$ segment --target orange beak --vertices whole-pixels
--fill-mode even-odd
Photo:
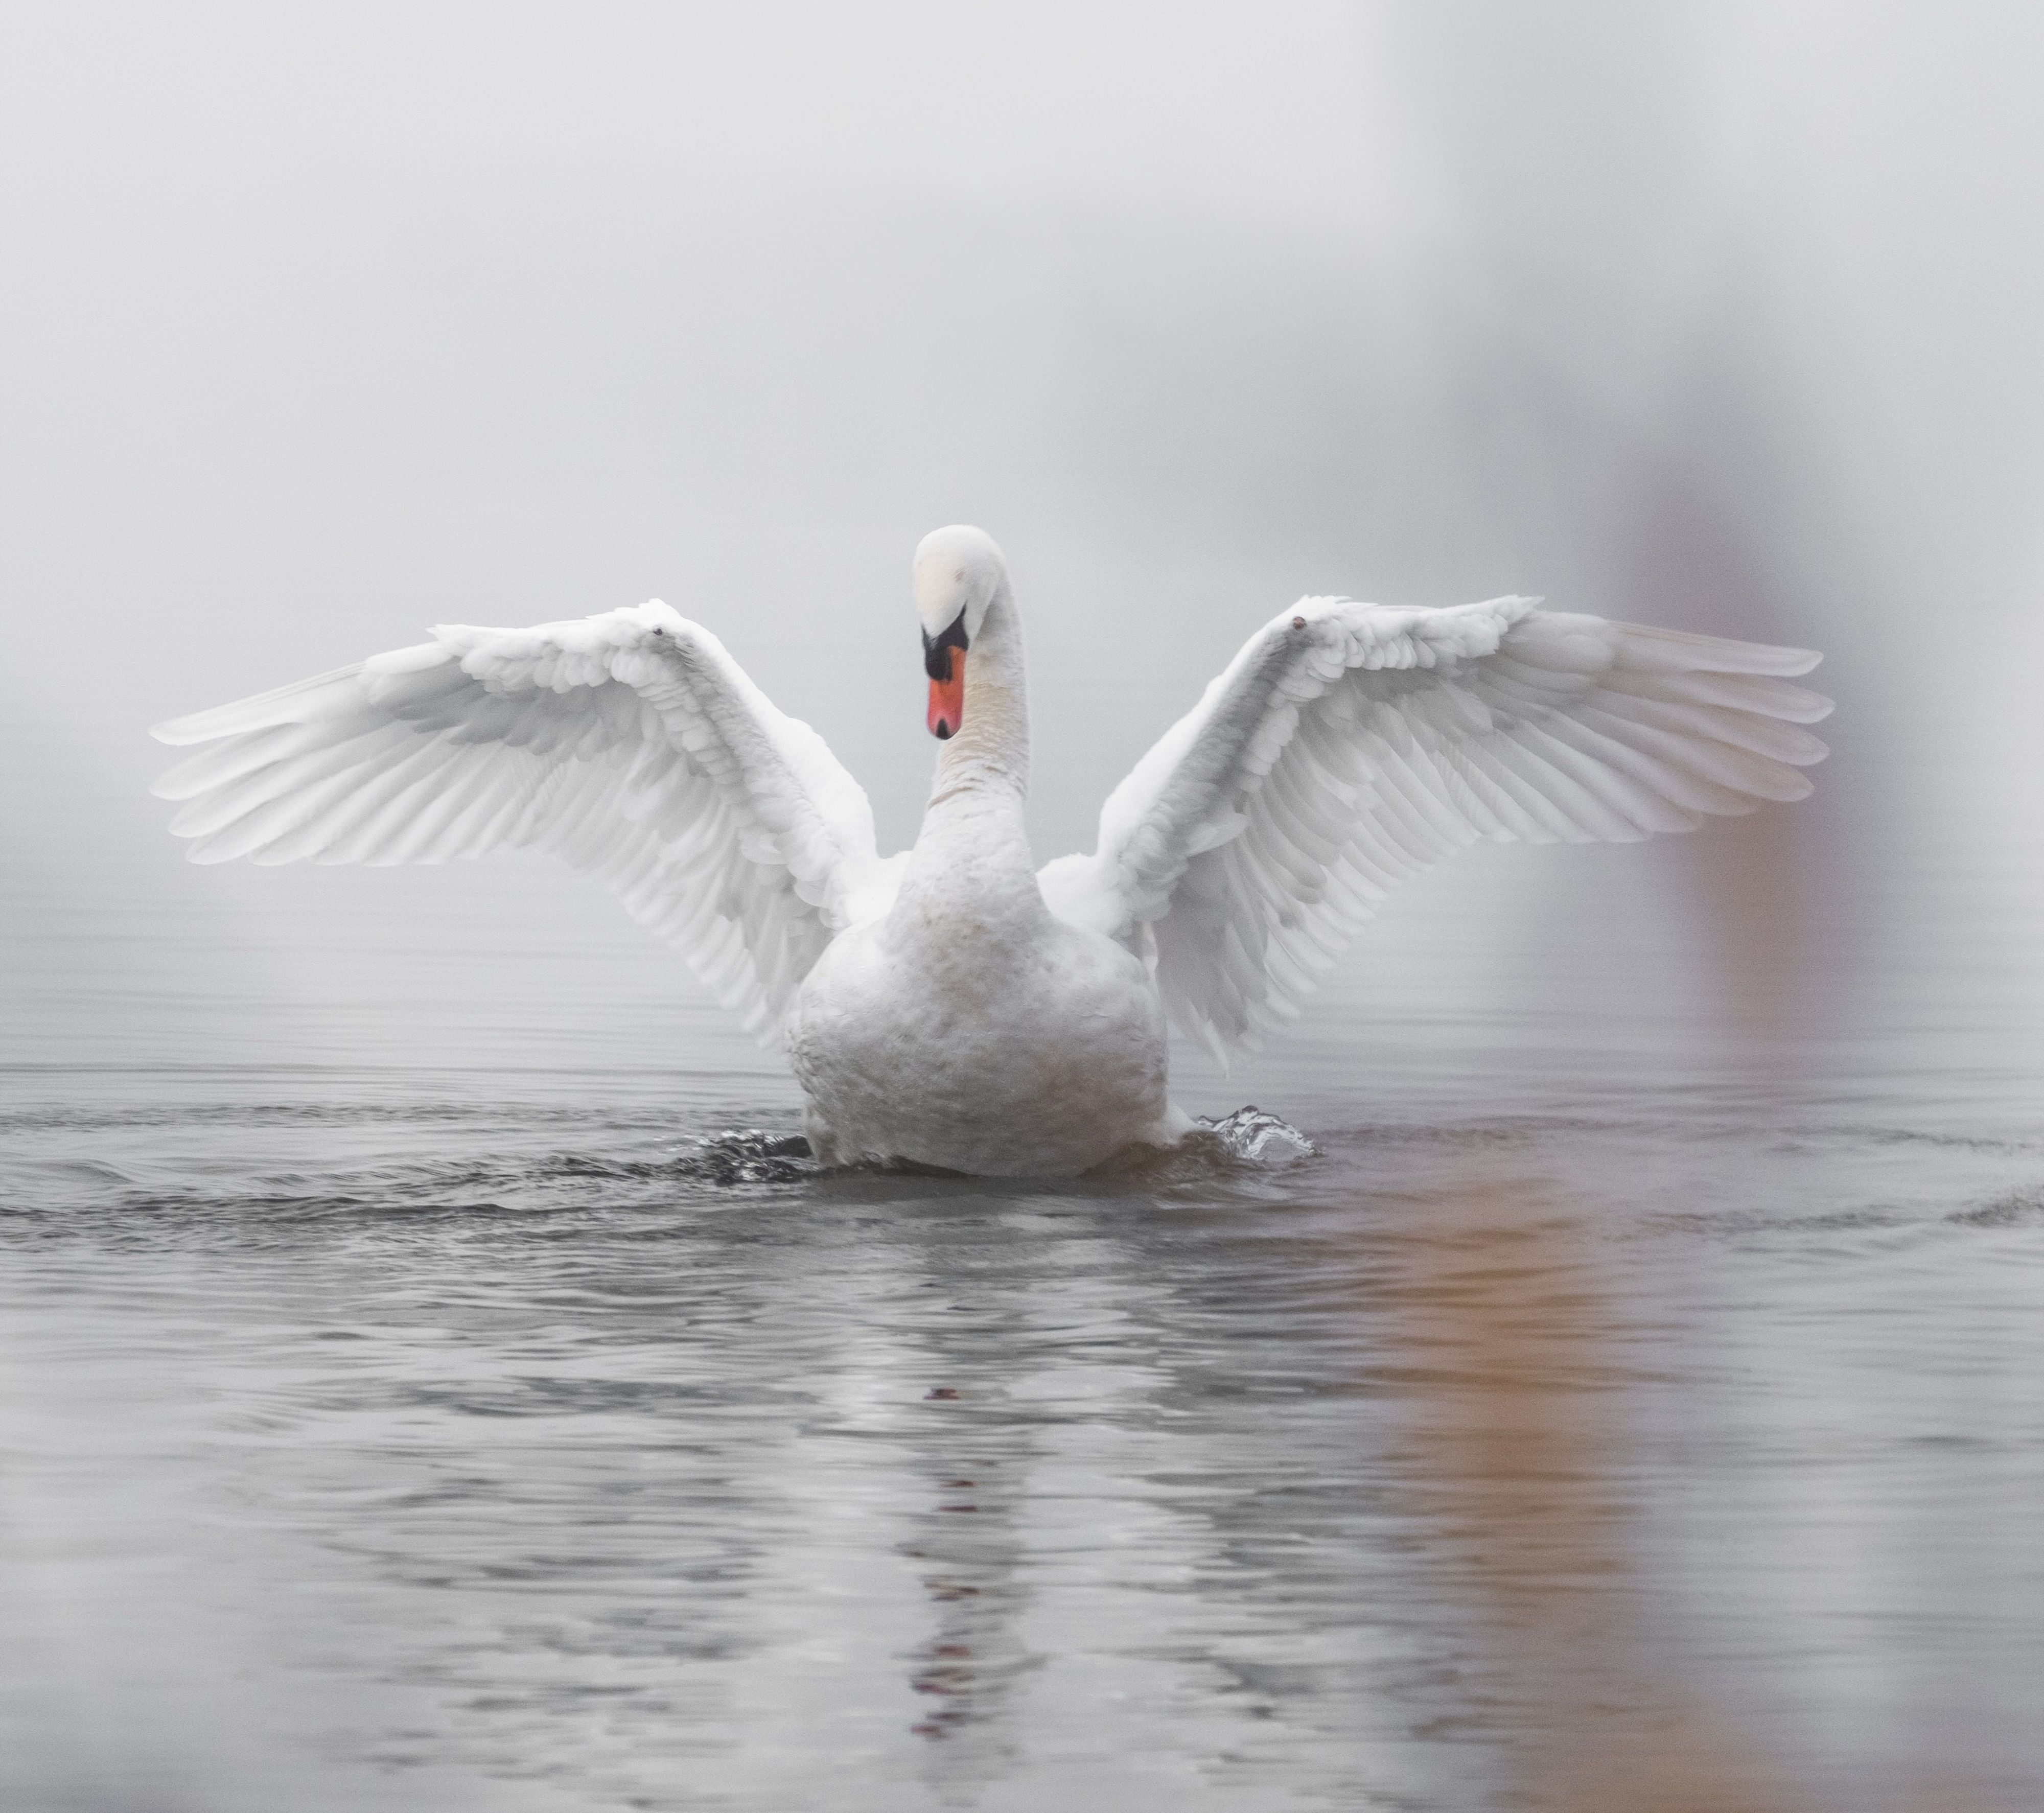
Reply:
[[[966,651],[952,646],[941,651],[947,660],[947,671],[944,678],[931,679],[927,722],[932,735],[940,739],[948,739],[961,728],[962,720],[964,678]]]

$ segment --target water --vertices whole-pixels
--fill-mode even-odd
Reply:
[[[5,1804],[25,1809],[893,1809],[2034,1806],[2044,1786],[2044,1577],[2034,1560],[2044,1470],[2044,1143],[2027,883],[1967,884],[1968,938],[1922,939],[1928,911],[1855,933],[1842,987],[1778,1023],[1712,1020],[1711,972],[1676,960],[1694,931],[1635,851],[1489,853],[1420,887],[1289,1044],[1229,1081],[1189,1066],[1186,1105],[1215,1115],[1253,1099],[1305,1130],[1310,1155],[1201,1150],[1056,1187],[820,1171],[774,1143],[798,1124],[790,1088],[590,896],[535,872],[198,878],[152,912],[16,892],[21,939],[0,1135]],[[1535,943],[1446,908],[1507,875]],[[236,919],[202,915],[206,887],[235,889]],[[1572,915],[1543,891],[1585,877]]]

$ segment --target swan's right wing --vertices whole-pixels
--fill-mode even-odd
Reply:
[[[1314,980],[1399,879],[1481,838],[1535,842],[1629,841],[1811,792],[1798,767],[1821,759],[1825,746],[1798,726],[1823,717],[1830,702],[1786,681],[1816,665],[1817,655],[1537,609],[1532,599],[1506,598],[1447,609],[1406,609],[1308,598],[1254,636],[1196,707],[1149,751],[1105,805],[1097,851],[1048,864],[1040,880],[1054,911],[1105,932],[1151,959],[1172,1021],[1221,1054],[1296,1014]]]
[[[878,909],[887,883],[866,797],[812,729],[778,713],[711,634],[658,602],[527,629],[440,626],[430,640],[266,694],[158,726],[160,740],[209,746],[163,775],[153,790],[186,804],[171,824],[197,862],[440,862],[518,846],[544,850],[607,880],[635,917],[674,947],[758,1036],[772,1037],[797,984],[837,931]]]

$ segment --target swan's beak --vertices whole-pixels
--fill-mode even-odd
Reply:
[[[933,736],[946,740],[956,734],[962,724],[965,664],[968,641],[962,609],[943,634],[933,637],[925,629],[923,637],[925,668],[931,682],[927,723]]]
[[[932,735],[940,739],[948,739],[957,732],[962,723],[964,678],[966,651],[963,647],[953,646],[934,650],[931,666],[942,663],[945,669],[943,674],[932,674],[927,722]]]

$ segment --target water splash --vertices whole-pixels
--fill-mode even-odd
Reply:
[[[1246,1105],[1217,1120],[1204,1116],[1196,1117],[1196,1127],[1212,1135],[1231,1156],[1255,1163],[1279,1163],[1316,1155],[1317,1149],[1305,1135],[1279,1117],[1251,1105]]]
[[[816,1173],[810,1143],[801,1135],[778,1135],[754,1127],[728,1130],[697,1139],[690,1170],[709,1181],[719,1184],[794,1181]]]

